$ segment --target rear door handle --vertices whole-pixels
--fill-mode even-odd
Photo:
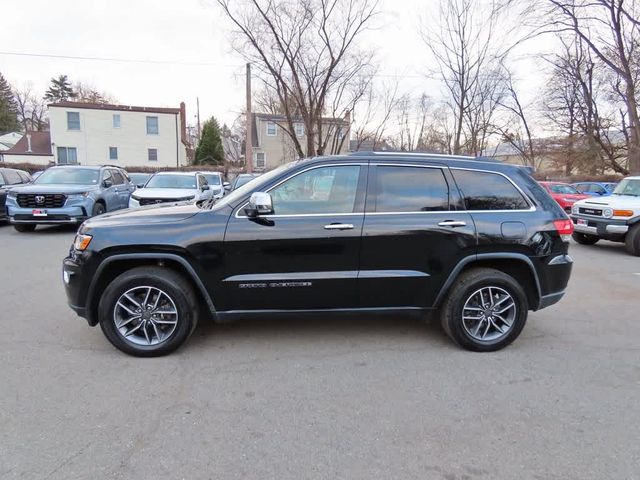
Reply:
[[[462,227],[466,226],[466,222],[462,221],[446,220],[438,223],[439,226],[448,227]]]
[[[334,224],[329,224],[324,226],[324,229],[329,230],[344,230],[353,229],[355,225],[351,224],[337,223],[332,223]]]

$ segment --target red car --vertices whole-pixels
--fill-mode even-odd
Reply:
[[[560,182],[539,182],[551,195],[566,212],[571,214],[571,208],[575,202],[589,197],[589,195],[582,194],[574,187],[572,185]]]

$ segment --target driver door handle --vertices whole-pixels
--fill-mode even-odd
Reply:
[[[466,226],[466,222],[462,221],[446,220],[438,223],[439,226],[448,227],[462,227]]]
[[[329,230],[344,230],[353,229],[354,225],[353,224],[333,223],[324,226],[324,229]]]

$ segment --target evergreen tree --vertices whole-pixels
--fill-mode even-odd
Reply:
[[[71,83],[68,79],[67,75],[61,75],[57,78],[52,78],[50,88],[45,92],[44,99],[48,102],[55,103],[69,100],[75,98],[76,94],[73,90]]]
[[[0,72],[0,134],[20,130],[20,124],[18,120],[18,107],[12,90],[9,84]]]
[[[204,164],[210,164],[219,165],[224,163],[224,153],[219,124],[215,118],[212,117],[204,123],[200,140],[196,149],[195,156],[195,164],[201,165]]]

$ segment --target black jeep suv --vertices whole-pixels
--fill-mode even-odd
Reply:
[[[573,225],[561,208],[523,168],[482,159],[424,154],[360,153],[347,156],[323,157],[292,162],[267,173],[219,200],[190,205],[164,205],[106,214],[82,224],[62,268],[69,305],[92,326],[99,323],[106,337],[118,348],[132,355],[155,356],[171,352],[187,340],[200,317],[223,321],[253,315],[401,312],[438,313],[446,333],[462,347],[477,351],[494,351],[514,341],[525,325],[528,310],[537,310],[558,302],[565,292],[573,262],[567,251]]]

